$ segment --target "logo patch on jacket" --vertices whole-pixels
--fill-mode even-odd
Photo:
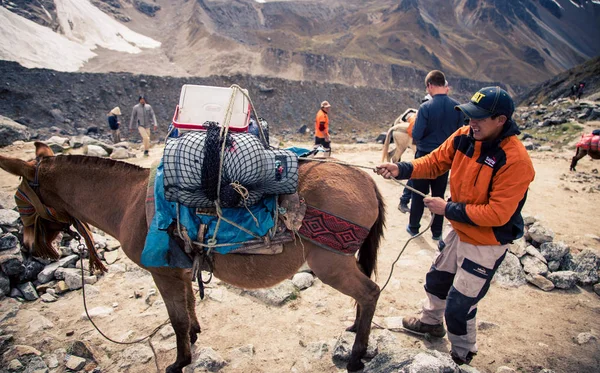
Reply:
[[[493,168],[494,168],[496,162],[496,158],[495,157],[491,157],[487,156],[484,162],[484,163],[489,166]]]

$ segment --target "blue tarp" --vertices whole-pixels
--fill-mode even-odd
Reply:
[[[176,203],[167,201],[164,196],[163,171],[162,161],[157,169],[154,187],[155,205],[155,213],[149,229],[141,259],[142,265],[149,267],[167,267],[190,268],[192,263],[175,242],[168,236],[167,229],[177,216]],[[265,236],[274,225],[273,214],[276,204],[276,196],[268,196],[258,203],[248,208],[252,213],[251,215],[245,207],[222,209],[223,216],[228,220],[232,221],[259,236]],[[213,237],[218,218],[214,216],[197,214],[195,209],[180,205],[179,221],[181,225],[185,226],[191,239],[195,240],[200,223],[208,226],[206,237]],[[242,242],[254,239],[254,237],[225,222],[221,221],[217,237],[217,244]],[[239,245],[235,245],[215,248],[218,253],[225,254],[239,247]],[[258,220],[258,227],[252,217],[252,215]]]

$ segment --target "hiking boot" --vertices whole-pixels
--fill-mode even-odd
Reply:
[[[149,152],[150,151],[146,150],[143,155],[145,156],[143,157],[148,157],[149,156]]]
[[[406,228],[407,234],[408,232],[410,236],[413,237],[419,234],[419,232],[413,232],[409,226],[408,224]]]
[[[398,209],[403,213],[411,212],[410,211],[410,209],[407,203],[404,203],[401,201],[398,206]]]
[[[442,235],[441,233],[438,235],[432,235],[432,239],[435,241],[440,241],[442,239]]]
[[[433,337],[440,338],[445,337],[446,331],[443,324],[432,325],[423,323],[416,317],[406,317],[402,319],[402,324],[404,328],[418,333],[428,334]]]
[[[469,365],[471,362],[473,358],[477,353],[476,353],[469,351],[465,359],[460,358],[454,351],[451,351],[451,357],[454,362],[458,365],[465,365],[463,364]]]

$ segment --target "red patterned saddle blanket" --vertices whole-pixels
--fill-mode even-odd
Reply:
[[[592,133],[588,134],[583,134],[581,138],[577,144],[576,145],[577,148],[581,148],[585,150],[587,150],[598,151],[599,147],[600,139],[600,135],[596,135]]]
[[[359,250],[369,233],[369,229],[342,218],[308,205],[306,211],[303,221],[298,233],[304,238],[327,250],[346,255],[353,255]]]

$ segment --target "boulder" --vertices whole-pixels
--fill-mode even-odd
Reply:
[[[509,252],[506,256],[502,263],[499,267],[493,279],[498,283],[505,286],[514,287],[523,286],[526,282],[525,273],[518,257],[513,254]]]
[[[551,229],[543,227],[538,221],[529,228],[528,232],[528,236],[534,241],[540,245],[547,242],[552,242],[554,237],[554,233]]]
[[[526,255],[519,259],[523,266],[523,270],[527,273],[532,274],[539,274],[545,276],[548,272],[548,268],[546,264],[536,257],[530,255]]]
[[[108,156],[108,152],[107,152],[101,147],[97,145],[87,145],[87,147],[84,151],[85,154],[89,156],[102,157],[106,157]]]
[[[563,266],[564,270],[575,272],[579,283],[583,285],[591,285],[597,283],[599,279],[598,272],[600,260],[596,254],[589,249],[585,249],[578,254],[571,256],[566,256]]]
[[[546,242],[541,244],[539,250],[544,257],[548,261],[561,261],[566,254],[570,251],[569,247],[563,242]]]
[[[192,364],[193,372],[201,372],[203,371],[216,372],[223,368],[227,363],[216,351],[209,347],[202,347],[198,353],[198,357]]]
[[[387,373],[410,372],[459,372],[462,370],[451,359],[450,354],[441,352],[434,350],[427,350],[407,348],[397,348],[399,349],[387,350],[381,352],[374,358],[370,362],[366,363],[363,373]],[[473,367],[469,372],[478,372]]]
[[[545,291],[550,291],[554,289],[554,284],[549,280],[543,276],[538,274],[527,274],[526,276],[526,280],[530,283]]]
[[[20,246],[19,241],[17,237],[10,233],[7,233],[0,236],[0,251],[7,250],[15,249],[16,248],[20,248]]]
[[[13,210],[4,209],[0,209],[0,226],[17,226],[19,222],[20,217],[19,213]]]
[[[551,273],[546,277],[554,284],[555,288],[564,289],[569,289],[575,286],[577,281],[577,277],[575,272],[571,271],[560,271]]]
[[[256,298],[261,301],[267,304],[275,306],[280,306],[289,300],[295,299],[298,295],[298,291],[294,285],[291,280],[286,280],[279,284],[274,287],[266,289],[250,290],[243,291],[242,294],[246,294]]]
[[[0,209],[14,210],[16,207],[16,203],[14,197],[14,193],[10,193],[2,191],[0,191]]]
[[[4,147],[10,145],[14,142],[19,140],[26,141],[30,140],[31,134],[27,127],[12,120],[3,116],[0,116],[0,147]]]

